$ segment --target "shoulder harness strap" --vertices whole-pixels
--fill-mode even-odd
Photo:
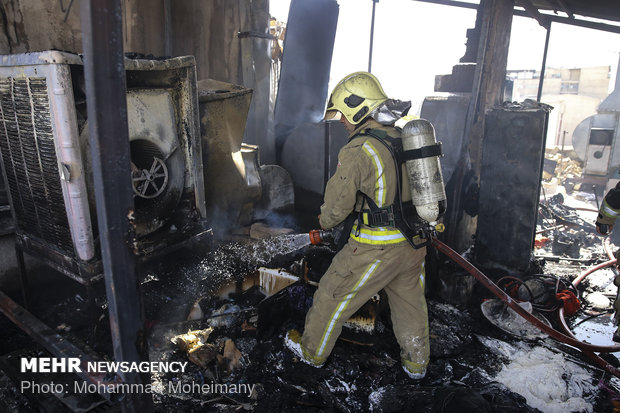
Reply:
[[[403,183],[401,167],[404,162],[408,160],[420,159],[433,156],[441,156],[442,152],[441,142],[414,150],[403,150],[402,139],[389,136],[386,131],[379,129],[373,129],[369,128],[354,136],[365,135],[373,137],[385,146],[393,158],[397,179],[397,189],[394,201],[391,205],[379,208],[370,197],[362,193],[364,201],[358,221],[370,226],[391,226],[399,229],[412,247],[416,249],[430,244],[430,238],[425,236],[425,232],[420,225],[421,221],[413,204],[409,202],[403,204],[401,193]],[[369,209],[364,209],[364,203],[368,203]],[[426,238],[423,242],[420,238]]]
[[[416,215],[415,208],[411,205],[402,205],[401,198],[402,177],[400,167],[403,161],[401,160],[403,151],[401,139],[389,136],[386,131],[378,129],[365,129],[363,134],[373,137],[385,146],[393,157],[397,178],[398,186],[393,203],[389,205],[379,208],[372,198],[362,193],[364,200],[364,204],[368,204],[369,209],[365,209],[363,204],[360,213],[359,221],[370,227],[381,227],[388,226],[398,228],[408,238],[414,237],[415,233],[406,220],[405,214]]]
[[[442,146],[441,142],[438,142],[432,145],[422,147],[417,149],[409,150],[404,150],[402,144],[402,140],[389,136],[386,131],[378,129],[365,129],[362,133],[355,135],[365,134],[373,137],[381,141],[385,141],[389,142],[393,149],[393,152],[399,165],[408,160],[422,159],[424,158],[443,155]]]

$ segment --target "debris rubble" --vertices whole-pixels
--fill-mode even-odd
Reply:
[[[244,242],[227,242],[202,253],[193,252],[148,268],[141,285],[147,322],[146,347],[149,359],[164,362],[189,362],[183,372],[158,372],[151,375],[155,411],[250,412],[292,411],[395,412],[401,411],[446,412],[476,409],[481,412],[506,412],[613,411],[613,401],[620,398],[620,381],[591,363],[580,353],[545,336],[474,284],[472,301],[450,303],[443,297],[431,292],[427,295],[431,359],[424,379],[412,382],[400,368],[400,349],[393,332],[387,296],[381,291],[346,322],[339,340],[324,366],[320,370],[304,363],[283,345],[287,330],[302,329],[318,283],[335,253],[329,247],[309,245],[307,234],[286,234]],[[589,266],[606,260],[601,238],[592,233],[592,213],[575,209],[569,197],[549,199],[540,211],[539,230],[561,225],[561,231],[545,231],[548,241],[537,245],[532,262],[532,273],[527,277],[495,276],[499,286],[525,302],[530,312],[553,326],[558,292]],[[611,271],[603,269],[584,279],[574,290],[580,304],[578,313],[566,318],[575,335],[586,340],[611,339],[611,303],[616,292]],[[60,305],[58,313],[84,313],[85,301],[74,297]],[[581,236],[577,247],[554,248],[568,228]],[[81,331],[69,323],[50,321],[66,334],[77,335]],[[450,265],[443,266],[454,278],[465,278]],[[430,285],[448,277],[433,280],[430,270],[426,278]],[[106,315],[98,323],[107,324]]]

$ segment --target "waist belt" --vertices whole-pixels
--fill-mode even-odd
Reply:
[[[375,245],[392,245],[407,241],[404,235],[397,229],[375,228],[370,228],[360,227],[359,224],[355,224],[352,229],[350,236],[353,240],[364,244]]]
[[[361,212],[361,219],[364,225],[371,227],[396,227],[394,209],[392,205],[390,205],[387,207],[371,209],[363,209]]]

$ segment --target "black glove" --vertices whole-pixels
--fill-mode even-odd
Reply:
[[[597,223],[596,225],[596,229],[599,234],[602,235],[606,235],[612,231],[613,225],[603,224]]]

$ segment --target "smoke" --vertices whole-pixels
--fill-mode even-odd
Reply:
[[[302,231],[298,225],[298,219],[293,215],[289,213],[284,213],[272,212],[267,215],[263,220],[266,225],[270,227],[279,228],[290,228],[296,231]]]
[[[240,218],[239,210],[234,208],[227,210],[213,205],[208,211],[207,219],[213,231],[213,233],[216,239],[224,239],[228,236],[236,229],[244,225]]]

